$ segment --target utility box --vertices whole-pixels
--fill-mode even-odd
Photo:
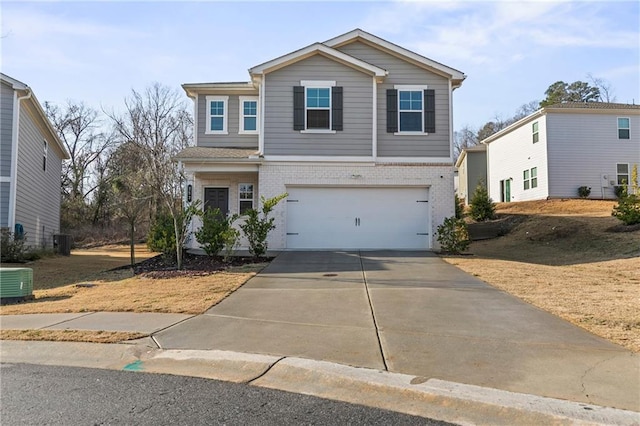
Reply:
[[[31,268],[0,268],[0,302],[1,304],[18,302],[33,299],[33,272]]]
[[[54,248],[58,254],[66,256],[70,256],[70,254],[72,243],[72,236],[67,234],[54,234],[53,238],[53,242]]]

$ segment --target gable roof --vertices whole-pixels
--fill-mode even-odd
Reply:
[[[253,76],[269,73],[297,62],[315,55],[319,54],[376,77],[382,79],[388,74],[386,70],[361,60],[321,43],[314,43],[303,48],[250,68],[249,73]]]
[[[619,113],[623,113],[636,115],[640,114],[640,105],[615,103],[597,102],[565,102],[544,107],[523,118],[481,141],[482,144],[488,144],[494,141],[500,137],[543,115],[550,113],[589,113],[596,114],[601,113],[606,114]]]
[[[0,73],[0,81],[1,81],[11,86],[14,90],[19,92],[19,97],[26,96],[25,101],[30,103],[35,110],[37,117],[36,117],[49,133],[51,139],[62,154],[62,159],[69,159],[70,157],[66,148],[60,139],[56,131],[51,123],[32,89],[26,84],[3,73]]]
[[[463,148],[455,164],[455,168],[459,168],[462,163],[462,162],[467,155],[468,152],[486,152],[487,146],[483,144],[479,144],[471,147]]]
[[[359,41],[377,48],[399,57],[436,73],[447,77],[452,80],[453,86],[455,88],[459,87],[467,75],[458,70],[445,65],[378,37],[360,29],[354,29],[354,30],[326,41],[322,44],[333,48],[337,48],[354,42]]]

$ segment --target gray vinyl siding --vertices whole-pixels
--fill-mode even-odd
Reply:
[[[482,181],[485,186],[487,185],[487,163],[486,152],[467,152],[464,161],[464,172],[460,174],[459,189],[458,193],[464,196],[465,204],[469,204],[472,196],[478,184]],[[464,173],[464,181],[462,180]]]
[[[9,198],[10,196],[10,182],[0,182],[0,228],[8,227]]]
[[[338,48],[338,50],[384,69],[389,73],[382,84],[378,84],[377,95],[377,110],[378,156],[383,157],[450,157],[449,104],[449,96],[448,79],[428,71],[396,57],[360,42],[354,42]],[[393,89],[395,84],[410,85],[428,85],[429,89],[435,90],[436,113],[436,133],[422,136],[395,135],[386,131],[386,89]]]
[[[577,197],[578,186],[591,186],[591,198],[615,198],[613,185],[604,188],[601,184],[601,175],[607,175],[610,181],[616,180],[616,163],[629,163],[630,170],[634,163],[640,165],[640,115],[617,113],[585,113],[581,114],[559,113],[549,113],[546,118],[547,126],[549,189],[549,196],[553,198]],[[618,139],[617,117],[630,117],[630,139]]]
[[[18,166],[17,178],[16,223],[22,224],[27,235],[27,244],[35,247],[52,246],[52,233],[59,233],[60,221],[60,193],[61,159],[57,155],[52,142],[38,126],[23,103],[20,112]],[[43,143],[45,139],[49,144],[46,171],[43,170]]]
[[[316,55],[266,75],[265,120],[265,155],[350,156],[372,156],[372,127],[373,77],[322,56]],[[343,87],[343,130],[332,134],[304,133],[293,130],[293,86],[299,86],[301,80],[313,80],[336,81],[336,86]]]
[[[210,134],[205,133],[209,123],[207,123],[207,107],[206,96],[219,96],[215,95],[198,94],[197,123],[197,145],[205,147],[214,147],[227,148],[231,147],[244,148],[258,148],[258,135],[250,135],[238,134],[240,122],[239,121],[239,95],[229,95],[227,106],[228,110],[228,120],[227,125],[228,135]]]
[[[0,176],[5,177],[9,177],[11,173],[12,132],[13,111],[14,93],[13,88],[1,82],[0,101]]]

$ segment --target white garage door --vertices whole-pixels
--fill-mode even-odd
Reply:
[[[287,201],[287,248],[304,249],[428,249],[431,245],[428,194],[428,187],[369,187],[365,188],[343,187],[291,187],[286,190],[289,194]]]

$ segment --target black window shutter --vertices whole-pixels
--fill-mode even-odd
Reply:
[[[332,87],[331,93],[332,97],[332,130],[341,131],[343,130],[343,87]]]
[[[305,105],[304,86],[293,86],[293,122],[294,120],[293,129],[296,130],[305,130]]]
[[[394,133],[398,131],[398,113],[397,90],[393,89],[387,89],[386,93],[387,99],[387,133]]]
[[[425,122],[425,133],[435,133],[435,91],[432,89],[424,90],[425,106],[424,116]]]

